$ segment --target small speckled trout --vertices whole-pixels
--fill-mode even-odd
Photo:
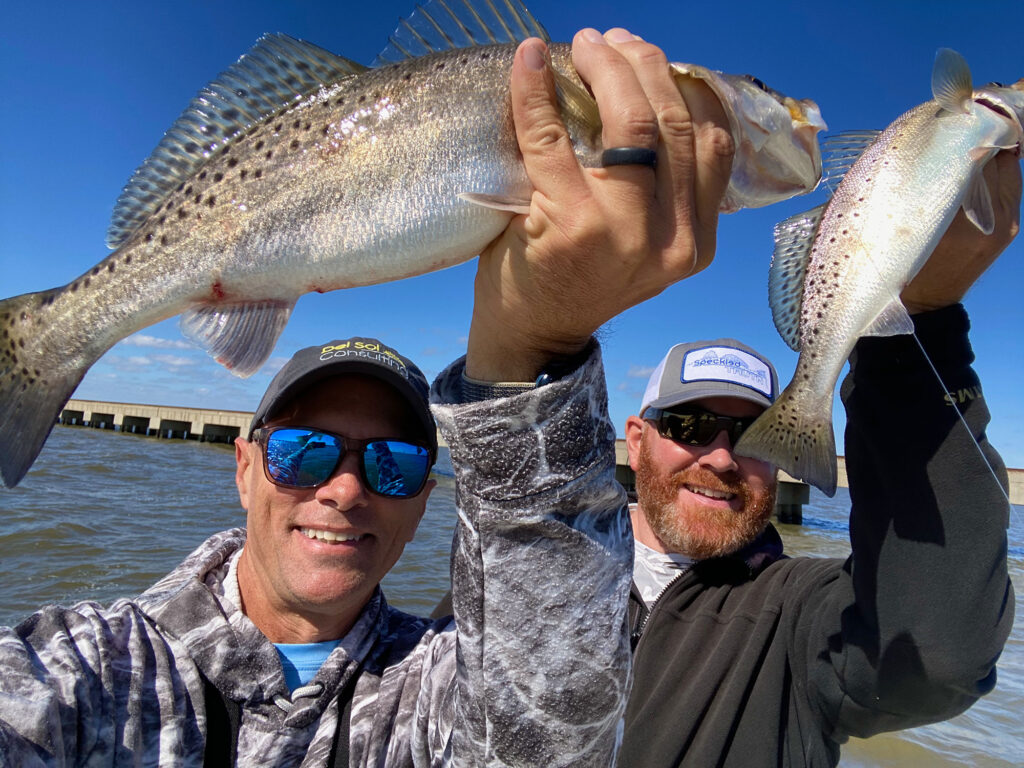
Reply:
[[[517,43],[532,35],[548,40],[546,32],[516,0],[479,2],[434,0],[405,21],[371,69],[285,35],[269,35],[198,94],[127,184],[117,204],[107,238],[113,254],[65,286],[0,301],[0,480],[13,487],[29,469],[61,408],[91,365],[120,338],[181,312],[183,331],[233,372],[245,376],[257,370],[268,357],[299,295],[406,278],[470,259],[503,230],[512,215],[527,209],[532,190],[520,159],[511,117],[508,78]],[[762,205],[813,189],[821,175],[817,133],[824,126],[814,102],[793,100],[769,89],[754,78],[724,75],[688,65],[672,64],[676,78],[704,78],[724,102],[738,151],[724,209]],[[549,44],[563,115],[582,164],[599,165],[601,125],[596,104],[571,67],[569,45]]]
[[[836,488],[836,451],[832,423],[833,392],[839,373],[859,337],[913,334],[913,324],[898,295],[927,261],[960,207],[979,229],[989,235],[995,226],[992,205],[982,174],[983,166],[1001,149],[1017,147],[1024,141],[1024,78],[1008,88],[996,83],[974,90],[966,61],[954,51],[942,48],[937,55],[932,77],[933,99],[905,113],[881,133],[865,132],[838,137],[835,156],[826,163],[826,177],[846,172],[829,203],[780,223],[775,230],[776,246],[768,284],[775,325],[788,344],[801,352],[793,379],[775,402],[735,445],[739,454],[766,460],[833,496]]]

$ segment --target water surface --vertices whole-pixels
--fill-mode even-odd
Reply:
[[[15,623],[46,602],[68,604],[88,599],[105,603],[141,592],[174,567],[209,534],[245,523],[234,485],[234,451],[230,446],[151,438],[84,428],[56,427],[30,473],[17,488],[0,492],[0,626]],[[943,723],[852,742],[844,747],[841,765],[847,768],[955,767],[999,768],[1024,765],[1024,611],[1018,607],[1014,630],[999,664],[999,683],[995,691],[958,718]],[[447,454],[443,449],[435,488],[416,537],[383,584],[390,603],[415,613],[428,613],[447,589],[447,564],[455,519],[454,486]],[[802,526],[779,526],[789,554],[844,557],[850,552],[847,530],[848,494],[841,488],[833,500],[812,489]],[[1009,534],[1011,577],[1018,597],[1024,594],[1024,506],[1014,507]]]

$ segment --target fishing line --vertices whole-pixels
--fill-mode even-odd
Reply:
[[[991,475],[1000,493],[1006,501],[1011,516],[1019,523],[1024,522],[1024,518],[1014,509],[1008,494],[994,468],[985,455],[977,439],[972,432],[956,402],[952,402],[952,406],[956,412],[959,422],[975,446],[978,454]],[[944,396],[950,392],[915,331],[910,334],[913,338],[929,366]],[[876,272],[876,276],[881,279],[881,271],[871,254],[866,254],[867,260]],[[890,299],[897,302],[903,306],[899,296],[890,291]]]

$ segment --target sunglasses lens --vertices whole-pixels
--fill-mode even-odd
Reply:
[[[715,417],[705,418],[711,414],[695,412],[669,413],[663,415],[662,422],[666,435],[672,439],[685,444],[697,446],[705,444],[713,439],[716,422]]]
[[[756,417],[746,417],[738,418],[721,416],[707,411],[696,409],[683,412],[666,412],[661,415],[659,426],[662,435],[676,441],[693,446],[704,446],[712,442],[720,431],[726,430],[732,445],[736,443],[745,430],[755,421]]]
[[[334,436],[307,429],[281,428],[272,432],[267,440],[266,453],[267,472],[274,482],[293,487],[313,487],[327,481],[337,466],[344,447],[341,442]]]
[[[363,458],[363,467],[367,482],[373,491],[384,496],[405,497],[416,495],[423,487],[430,472],[430,456],[427,448],[402,441],[394,440],[379,440],[367,444]]]

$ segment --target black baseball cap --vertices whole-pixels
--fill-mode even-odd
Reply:
[[[432,452],[436,457],[437,445],[436,426],[429,407],[429,385],[422,371],[410,360],[379,340],[367,337],[353,337],[348,339],[332,341],[298,350],[272,380],[255,413],[249,429],[248,438],[301,390],[329,377],[347,374],[362,374],[377,378],[394,388],[407,401],[418,418]]]

